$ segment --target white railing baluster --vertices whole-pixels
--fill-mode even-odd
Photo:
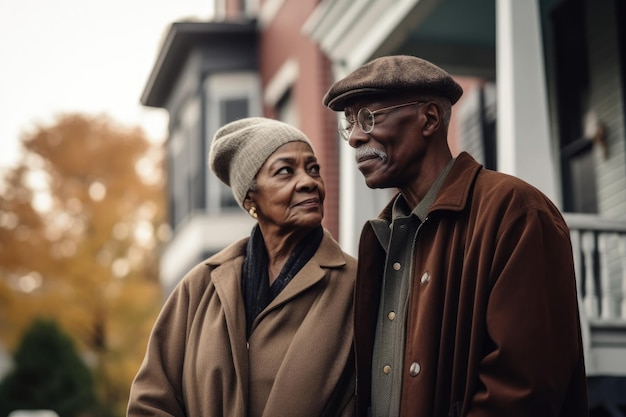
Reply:
[[[598,317],[599,313],[598,299],[596,289],[594,277],[594,258],[593,256],[595,247],[594,236],[593,232],[588,231],[583,233],[582,240],[583,257],[585,262],[585,293],[584,302],[588,318],[594,318]]]
[[[579,291],[579,304],[581,329],[585,359],[588,375],[615,375],[626,376],[626,218],[614,219],[605,218],[600,215],[580,213],[565,213],[564,216],[568,224],[574,259],[574,266],[577,276],[576,286]]]
[[[620,254],[621,264],[621,281],[622,285],[621,304],[621,318],[626,320],[626,234],[618,235],[618,253]]]
[[[600,232],[598,235],[598,249],[600,273],[601,307],[600,317],[604,319],[610,319],[614,317],[614,308],[613,295],[611,294],[609,261],[608,256],[610,235],[606,233]]]
[[[582,297],[582,282],[583,276],[581,259],[581,246],[580,239],[581,241],[580,232],[578,229],[570,229],[570,238],[572,246],[572,251],[573,255],[576,283],[577,293],[579,297]]]

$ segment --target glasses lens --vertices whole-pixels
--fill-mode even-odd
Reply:
[[[361,108],[357,115],[357,121],[360,127],[364,133],[369,133],[373,130],[374,126],[374,115],[369,109],[365,108]]]
[[[340,135],[342,139],[347,140],[349,139],[351,133],[355,123],[351,123],[349,120],[345,119],[339,119],[338,126],[338,130]]]

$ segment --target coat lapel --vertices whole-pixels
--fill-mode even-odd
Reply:
[[[253,326],[253,330],[260,321],[272,311],[314,286],[325,277],[326,273],[324,268],[331,267],[337,267],[345,265],[346,261],[340,250],[337,250],[338,245],[332,238],[328,232],[324,230],[324,237],[318,249],[314,255],[292,279],[282,291],[257,317]]]

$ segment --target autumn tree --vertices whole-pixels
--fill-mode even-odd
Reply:
[[[18,165],[6,174],[0,190],[0,338],[10,347],[16,344],[24,330],[38,317],[54,318],[75,341],[81,352],[89,357],[97,378],[103,403],[116,405],[118,413],[123,413],[131,380],[141,361],[149,332],[162,300],[158,277],[158,248],[168,234],[164,221],[164,199],[161,148],[147,140],[141,129],[118,126],[105,116],[60,115],[53,124],[38,127],[22,139],[24,156]]]

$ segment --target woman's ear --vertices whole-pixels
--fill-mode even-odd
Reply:
[[[424,114],[426,121],[423,127],[423,136],[432,136],[438,131],[441,124],[441,110],[436,102],[430,102],[423,106]]]
[[[253,206],[253,202],[249,195],[250,194],[247,194],[243,202],[243,207],[247,212]]]
[[[252,218],[257,219],[258,217],[258,213],[256,205],[252,199],[250,197],[248,193],[245,198],[242,205]]]

